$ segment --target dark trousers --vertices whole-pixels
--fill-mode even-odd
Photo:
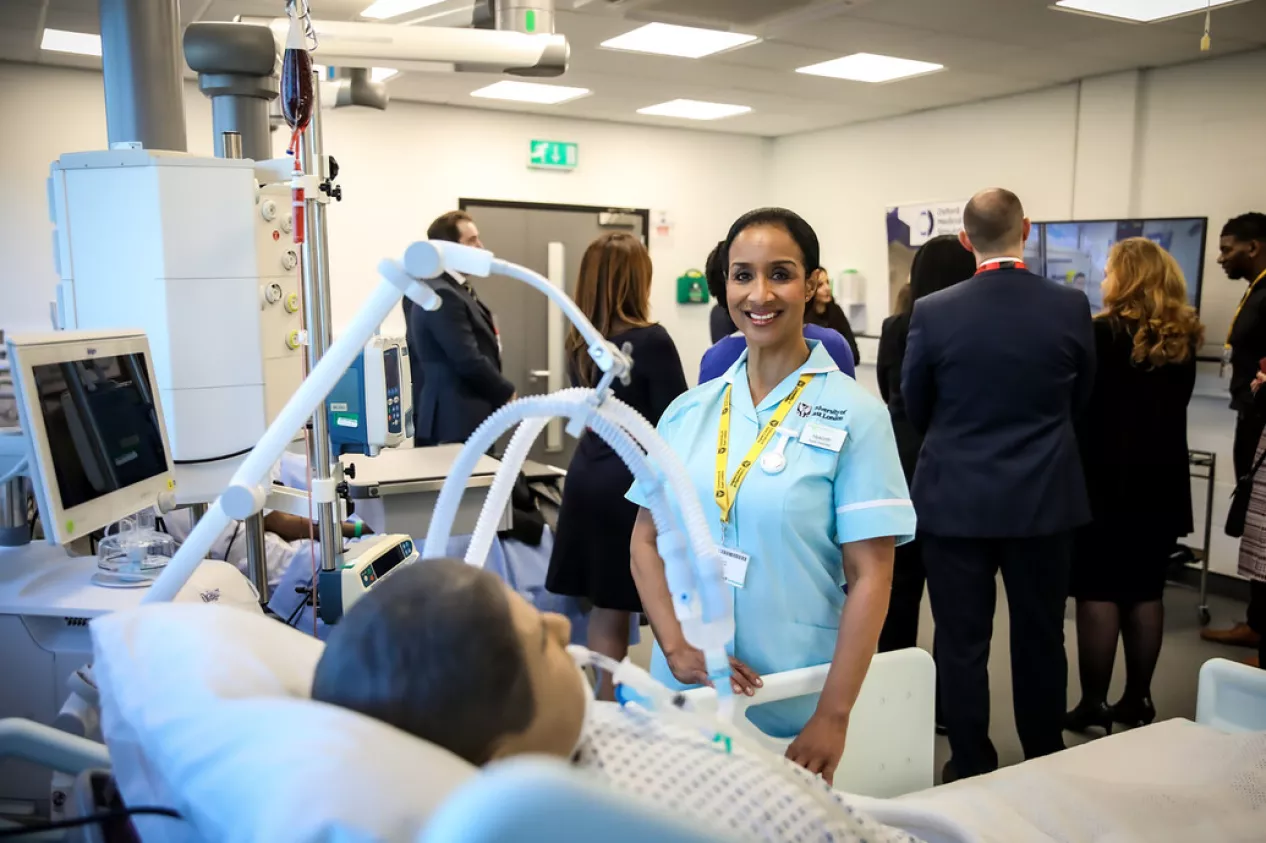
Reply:
[[[917,646],[920,606],[924,592],[925,573],[920,539],[916,539],[895,549],[893,580],[888,611],[878,644],[878,652],[885,652]]]
[[[998,755],[988,735],[990,712],[988,663],[996,602],[995,575],[1001,570],[1009,604],[1013,698],[1017,730],[1027,760],[1064,749],[1062,723],[1066,703],[1067,669],[1063,624],[1072,548],[1071,533],[1044,537],[1011,539],[950,538],[921,534],[930,601],[935,619],[940,699],[956,772],[961,778],[990,772],[998,768]]]
[[[1266,415],[1251,412],[1241,411],[1237,419],[1233,445],[1233,460],[1236,479],[1241,478],[1251,470],[1256,456],[1256,450],[1263,432],[1266,427]],[[1253,627],[1266,638],[1266,593],[1266,585],[1260,588],[1254,587],[1250,592],[1250,600],[1248,609],[1249,625],[1253,626],[1253,616],[1260,617],[1259,626]],[[1253,586],[1262,586],[1258,582]],[[1261,470],[1266,471],[1266,466]]]
[[[1250,627],[1262,636],[1258,646],[1259,656],[1259,667],[1266,670],[1266,582],[1251,580],[1250,585],[1250,598],[1247,621]]]
[[[1266,415],[1251,412],[1241,411],[1238,415],[1234,434],[1233,449],[1233,462],[1236,479],[1241,478],[1251,470],[1259,442],[1266,425]]]

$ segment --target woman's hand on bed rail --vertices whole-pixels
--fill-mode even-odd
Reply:
[[[785,754],[788,759],[812,773],[821,775],[828,784],[833,784],[833,777],[844,750],[849,722],[849,714],[835,714],[818,711],[809,720],[800,734],[792,743]]]
[[[707,674],[705,655],[702,650],[692,646],[683,640],[680,646],[672,650],[665,650],[665,657],[669,667],[676,679],[684,684],[712,686]],[[757,672],[739,660],[731,657],[731,683],[734,693],[749,696],[754,695],[755,691],[763,686],[763,681]]]

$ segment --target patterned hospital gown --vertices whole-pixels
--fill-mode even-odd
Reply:
[[[593,709],[575,762],[621,792],[631,794],[734,838],[777,843],[918,843],[917,839],[899,830],[880,824],[852,808],[840,795],[802,769],[781,759],[749,754],[738,748],[730,755],[702,735],[610,704],[597,704]],[[771,763],[785,764],[792,776],[771,769]],[[813,789],[829,794],[827,801],[814,797]]]

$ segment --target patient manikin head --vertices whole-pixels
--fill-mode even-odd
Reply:
[[[436,744],[477,765],[516,754],[539,753],[569,757],[579,741],[590,691],[566,649],[570,636],[570,623],[562,616],[540,613],[492,574],[456,560],[435,558],[401,568],[361,598],[332,631],[315,673],[312,698],[361,712]]]

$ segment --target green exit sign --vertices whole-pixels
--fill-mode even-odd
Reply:
[[[578,143],[541,140],[531,140],[530,147],[529,167],[534,168],[564,170],[574,169],[578,164]]]

